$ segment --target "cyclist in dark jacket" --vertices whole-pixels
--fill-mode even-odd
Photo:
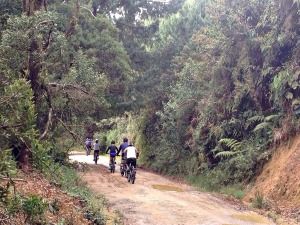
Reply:
[[[115,145],[115,141],[111,141],[111,145],[107,148],[106,153],[107,155],[109,150],[110,156],[110,161],[109,165],[111,165],[113,160],[116,156],[118,151],[118,147]]]
[[[124,155],[124,151],[128,146],[128,140],[129,139],[125,138],[124,137],[123,142],[120,146],[117,153],[118,156],[120,152],[121,152],[122,159]]]
[[[123,142],[120,146],[118,150],[117,155],[119,156],[120,151],[121,153],[121,162],[120,165],[122,170],[123,168],[126,164],[126,158],[124,152],[124,151],[128,146],[128,140],[125,136],[125,138],[123,138]]]

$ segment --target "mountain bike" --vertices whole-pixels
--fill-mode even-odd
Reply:
[[[127,171],[128,174],[127,177],[128,182],[132,182],[130,183],[134,184],[136,177],[136,170],[134,166],[130,163],[129,165],[129,169]]]
[[[85,146],[86,154],[87,156],[90,155],[92,148],[91,150],[91,146]]]
[[[127,167],[125,163],[123,166],[120,166],[120,170],[121,176],[125,176],[126,179],[128,176]]]
[[[120,170],[121,176],[124,176],[124,174],[127,179],[127,172],[126,159],[122,157],[120,165]]]
[[[111,173],[114,173],[115,171],[115,156],[114,158],[113,156],[112,161],[110,165],[110,169]]]
[[[94,161],[96,165],[99,158],[99,152],[94,152]]]

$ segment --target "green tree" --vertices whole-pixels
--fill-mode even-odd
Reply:
[[[5,88],[7,83],[11,83],[21,78],[25,78],[29,83],[33,92],[33,101],[37,116],[34,117],[36,128],[39,132],[39,139],[51,139],[55,143],[55,138],[59,138],[65,129],[74,140],[81,141],[86,121],[92,121],[91,117],[96,115],[99,117],[100,108],[105,115],[108,104],[115,104],[126,91],[118,87],[125,85],[130,76],[129,60],[124,49],[118,39],[118,31],[113,24],[101,16],[96,18],[78,2],[73,3],[69,2],[62,3],[41,1],[24,1],[23,9],[25,13],[21,15],[11,15],[6,25],[6,29],[2,31],[0,47],[1,57],[1,66],[0,70],[2,82],[0,87]],[[23,145],[19,141],[19,146],[25,159],[28,154],[27,149],[32,147]],[[112,88],[119,85],[116,89]]]

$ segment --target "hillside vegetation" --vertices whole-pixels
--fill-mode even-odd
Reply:
[[[0,168],[0,207],[10,203],[12,193],[10,180],[19,168],[25,170],[33,166],[55,183],[57,178],[52,172],[63,166],[70,166],[67,161],[68,153],[73,146],[81,146],[86,137],[99,138],[104,148],[113,139],[120,143],[125,135],[141,150],[140,165],[160,173],[182,177],[207,190],[218,191],[231,187],[242,189],[251,184],[267,162],[283,152],[278,146],[287,144],[299,131],[300,100],[299,21],[300,0],[174,0],[167,2],[145,1],[124,1],[78,0],[74,1],[40,0],[19,1],[15,0],[0,0]],[[292,187],[278,188],[285,193],[293,192]],[[264,194],[275,199],[283,193]]]

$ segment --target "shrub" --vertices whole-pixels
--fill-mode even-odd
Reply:
[[[263,194],[260,192],[256,192],[255,194],[255,198],[250,200],[252,200],[252,206],[256,208],[263,209],[269,209],[270,207],[270,203],[268,199],[264,198]]]

